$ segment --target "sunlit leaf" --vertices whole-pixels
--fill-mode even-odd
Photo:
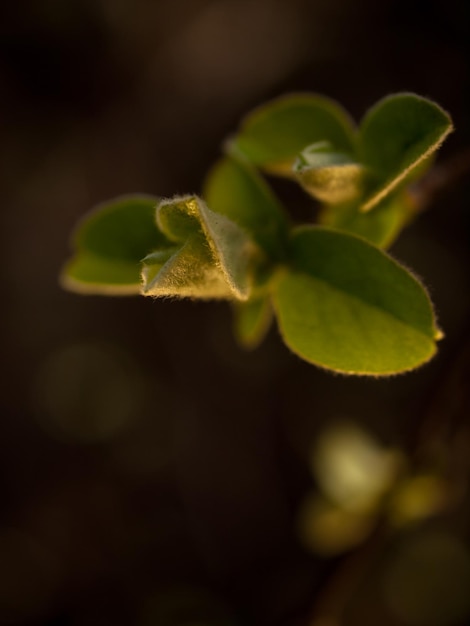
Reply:
[[[375,180],[363,202],[362,209],[367,211],[374,207],[392,190],[414,175],[418,168],[422,167],[425,163],[440,146],[446,137],[453,129],[452,122],[448,114],[435,103],[422,97],[408,93],[388,96],[377,103],[365,116],[361,124],[360,132],[361,146],[361,161],[375,173]]]
[[[158,230],[155,222],[156,198],[145,196],[128,196],[118,198],[97,207],[83,218],[76,228],[73,238],[74,255],[62,272],[61,281],[66,288],[84,293],[96,293],[121,295],[138,293],[140,288],[140,262],[152,249],[169,246],[169,242]]]
[[[308,147],[300,153],[293,166],[294,174],[301,185],[305,190],[319,201],[329,204],[343,203],[359,198],[362,191],[363,181],[365,173],[364,167],[348,154],[334,151],[329,142],[319,142]]]
[[[286,176],[292,176],[292,165],[297,155],[310,144],[321,141],[329,141],[337,151],[354,152],[355,146],[355,131],[353,123],[348,114],[334,101],[321,96],[310,94],[294,94],[279,98],[261,106],[252,112],[243,120],[239,131],[231,145],[233,149],[241,154],[252,163],[270,172]]]
[[[208,298],[233,298],[246,301],[251,290],[250,265],[257,252],[256,247],[244,231],[228,218],[210,210],[201,199],[195,196],[184,196],[160,202],[157,209],[157,223],[159,228],[174,245],[170,253],[158,251],[144,258],[143,277],[143,294],[153,296],[170,296]]]
[[[284,341],[299,356],[310,362],[345,374],[388,375],[412,369],[429,360],[436,351],[435,340],[438,334],[430,301],[423,287],[411,274],[380,250],[357,237],[319,227],[305,227],[295,230],[292,241],[292,265],[279,276],[274,296],[275,309]]]

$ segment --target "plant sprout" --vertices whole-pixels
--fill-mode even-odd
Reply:
[[[246,116],[235,134],[224,143],[224,157],[209,171],[200,195],[186,195],[165,199],[141,195],[120,197],[96,208],[78,224],[73,239],[74,254],[62,272],[62,285],[77,292],[111,295],[141,294],[156,297],[228,300],[233,305],[235,334],[242,346],[255,347],[261,342],[275,319],[284,342],[294,353],[314,365],[345,374],[384,376],[411,370],[428,361],[436,352],[436,342],[441,336],[428,294],[417,278],[385,252],[417,212],[408,188],[431,166],[434,154],[452,129],[450,116],[432,101],[408,92],[384,98],[368,111],[358,127],[335,101],[314,94],[293,94],[271,101]],[[296,224],[270,187],[264,175],[284,176],[302,187],[319,208],[315,223]]]

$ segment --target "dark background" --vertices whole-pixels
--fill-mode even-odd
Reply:
[[[469,175],[438,192],[429,209],[402,237],[391,252],[420,275],[430,290],[446,337],[435,360],[417,372],[387,380],[348,379],[320,372],[287,352],[274,329],[264,344],[251,354],[240,351],[231,335],[230,309],[226,304],[159,301],[137,298],[82,297],[60,290],[58,278],[74,223],[95,204],[124,193],[138,191],[162,196],[199,191],[203,175],[218,156],[222,139],[234,130],[243,114],[261,102],[286,91],[314,91],[337,99],[358,119],[378,98],[395,91],[412,91],[436,100],[452,114],[457,130],[440,153],[441,162],[459,157],[470,145],[470,15],[463,1],[322,0],[28,0],[2,3],[0,14],[0,176],[3,358],[0,431],[0,624],[94,626],[208,624],[304,624],[330,587],[341,595],[334,578],[351,556],[326,558],[302,547],[295,530],[298,507],[315,483],[308,466],[312,447],[324,426],[338,419],[352,419],[385,445],[396,446],[419,464],[419,450],[430,441],[430,431],[444,443],[445,466],[460,441],[462,462],[454,469],[463,486],[459,504],[423,525],[446,533],[468,546],[469,506],[464,494],[468,475],[469,345]],[[344,624],[408,624],[377,592],[371,609],[367,582],[374,570],[364,566],[354,580]],[[437,624],[465,624],[470,612],[463,609],[454,617],[445,613]]]

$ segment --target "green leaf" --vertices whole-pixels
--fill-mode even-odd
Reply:
[[[266,296],[254,299],[251,299],[246,302],[234,303],[234,329],[235,335],[239,343],[244,347],[248,349],[256,348],[262,341],[265,337],[271,325],[273,315],[271,302],[269,297]]]
[[[361,124],[360,133],[362,163],[375,173],[375,181],[372,185],[362,207],[364,211],[370,210],[399,185],[407,181],[423,167],[453,129],[452,121],[449,115],[435,103],[422,97],[408,93],[388,96],[377,103],[366,115]]]
[[[254,110],[243,120],[238,134],[229,145],[230,149],[242,155],[253,164],[273,173],[285,176],[292,176],[292,166],[296,157],[306,146],[319,141],[329,141],[336,150],[354,153],[355,145],[355,127],[347,112],[334,101],[321,96],[310,94],[293,94],[276,99]]]
[[[394,374],[413,369],[429,360],[435,352],[435,340],[439,335],[430,301],[422,285],[406,270],[384,253],[360,238],[320,227],[302,227],[294,232],[292,242],[292,266],[279,276],[274,296],[274,305],[282,336],[289,347],[299,356],[312,363],[341,373],[378,376]]]
[[[287,238],[287,218],[281,205],[264,180],[253,168],[232,158],[223,158],[210,171],[203,188],[203,196],[212,210],[226,216],[248,232],[251,236],[270,258],[278,259],[284,256]]]
[[[144,259],[142,275],[144,285],[143,294],[149,296],[162,296],[185,297],[203,299],[212,299],[229,298],[234,296],[222,273],[219,269],[203,237],[197,234],[187,239],[181,247],[177,248],[166,262],[162,263],[158,254],[149,256]]]
[[[413,207],[409,198],[405,193],[398,195],[394,194],[381,202],[373,211],[366,213],[362,212],[356,203],[350,203],[324,207],[319,216],[319,222],[323,225],[363,237],[371,243],[383,249],[390,247],[403,228],[413,215]]]
[[[335,204],[347,202],[357,199],[361,195],[365,171],[363,166],[347,154],[335,151],[329,142],[318,142],[308,147],[300,153],[293,166],[294,174],[301,185],[308,193],[321,202],[329,204]]]
[[[168,239],[177,244],[170,252],[160,251],[149,255],[144,259],[143,276],[143,294],[151,296],[171,296],[205,298],[224,298],[246,300],[251,293],[251,267],[255,256],[259,253],[255,245],[239,226],[226,217],[210,210],[201,199],[195,196],[184,196],[161,202],[157,208],[157,224]]]
[[[83,251],[67,263],[61,276],[61,284],[76,293],[110,295],[137,295],[140,291],[140,264],[136,262],[130,262],[104,258],[87,251]]]
[[[121,295],[138,293],[140,289],[140,260],[154,248],[169,246],[169,241],[158,231],[155,221],[155,214],[157,199],[149,196],[124,196],[98,206],[81,220],[74,233],[73,240],[74,256],[66,265],[61,275],[61,282],[66,288],[83,293],[96,293]]]

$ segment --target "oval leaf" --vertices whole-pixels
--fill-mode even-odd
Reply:
[[[65,267],[61,276],[61,282],[66,288],[83,293],[96,293],[121,295],[138,293],[140,289],[140,261],[152,250],[158,247],[167,247],[169,243],[164,235],[158,231],[155,221],[157,199],[149,196],[124,196],[98,206],[80,221],[73,235],[74,256]]]
[[[292,267],[279,278],[274,297],[275,310],[282,335],[287,345],[298,355],[308,361],[325,368],[347,374],[382,376],[394,374],[415,368],[430,359],[435,351],[435,339],[438,334],[430,301],[423,287],[411,274],[384,253],[360,238],[319,227],[303,227],[295,231],[292,242]]]
[[[327,98],[311,94],[293,94],[276,99],[258,108],[249,114],[243,121],[239,132],[230,145],[232,149],[241,154],[253,164],[273,173],[285,176],[292,176],[292,166],[296,157],[306,146],[319,141],[329,141],[336,150],[354,152],[355,144],[355,131],[353,122],[346,111],[335,102]]]
[[[232,158],[223,158],[211,170],[204,184],[203,195],[211,210],[226,216],[250,233],[253,238],[269,257],[276,259],[282,257],[285,251],[287,236],[287,219],[282,207],[263,178],[251,167],[247,164],[239,162]]]
[[[414,94],[404,93],[387,97],[378,102],[366,115],[361,124],[360,133],[362,162],[376,173],[376,180],[363,203],[362,210],[367,211],[375,206],[394,189],[414,175],[441,145],[453,128],[450,116],[434,102]]]

